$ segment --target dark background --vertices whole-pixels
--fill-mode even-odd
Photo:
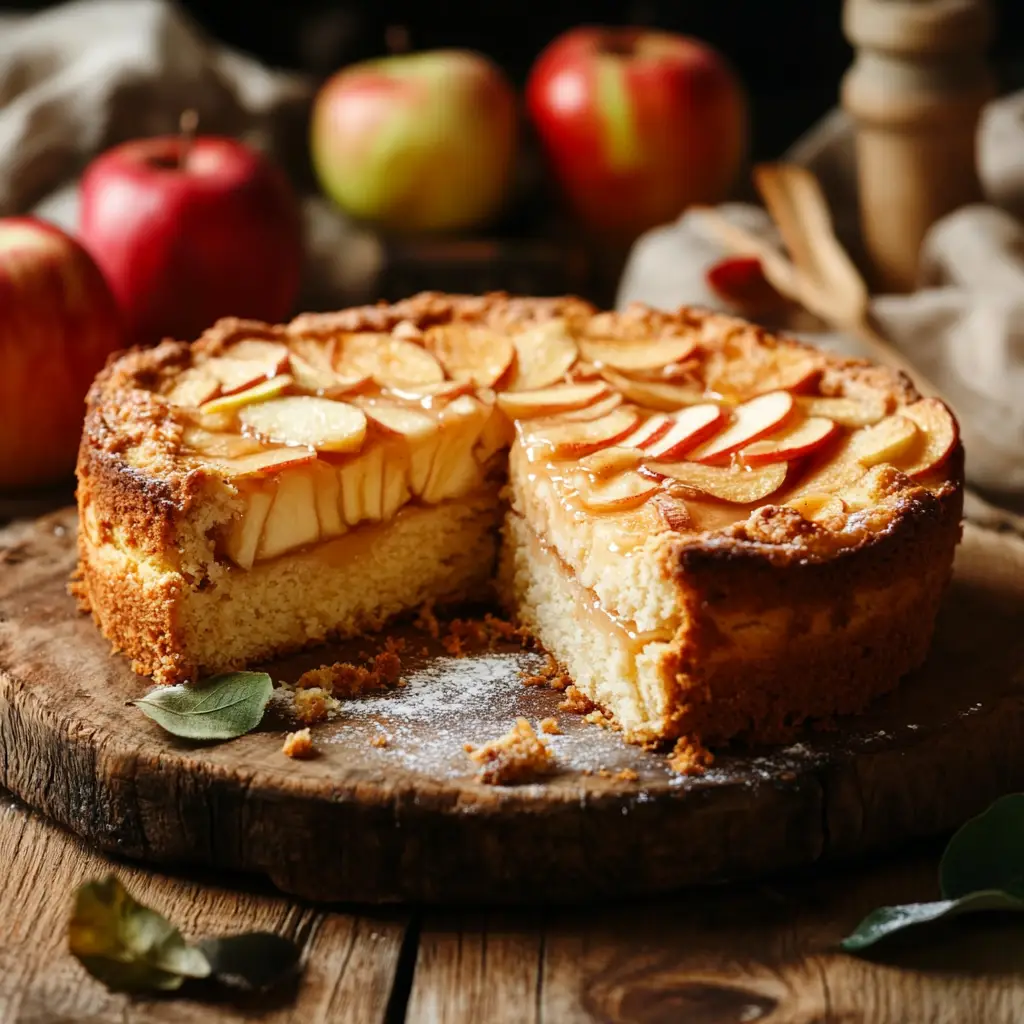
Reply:
[[[388,26],[405,25],[415,49],[457,45],[481,50],[500,62],[515,81],[521,84],[533,58],[558,32],[582,23],[644,23],[692,34],[710,41],[730,58],[746,83],[752,102],[755,158],[775,156],[835,102],[839,79],[852,58],[841,32],[841,0],[588,0],[480,0],[457,3],[435,0],[182,0],[184,6],[211,34],[274,65],[325,75],[347,62],[384,53]],[[1024,85],[1024,0],[991,0],[999,20],[992,56],[1004,88]],[[33,9],[50,5],[33,0],[0,0],[0,5]]]

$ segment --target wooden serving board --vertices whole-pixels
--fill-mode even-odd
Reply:
[[[538,655],[510,649],[451,659],[438,648],[404,660],[408,685],[389,694],[346,702],[343,717],[316,727],[318,758],[292,762],[280,752],[283,733],[295,725],[273,710],[257,731],[231,742],[205,746],[174,739],[125,702],[150,687],[113,656],[88,617],[78,614],[64,587],[75,559],[72,510],[0,530],[0,784],[103,849],[144,861],[207,866],[266,875],[282,890],[316,901],[581,901],[664,891],[691,884],[754,876],[834,858],[854,856],[953,828],[1004,792],[1024,788],[1024,540],[967,525],[953,588],[943,610],[931,659],[923,670],[867,713],[830,732],[810,731],[785,748],[723,753],[703,778],[681,778],[668,771],[664,757],[627,746],[618,735],[558,710],[559,694],[520,682]],[[565,734],[550,737],[559,770],[543,783],[498,788],[478,783],[462,745],[501,735],[517,716],[558,718]],[[368,647],[365,641],[354,647],[322,649],[270,666],[276,679],[292,680],[305,669]],[[613,776],[627,766],[639,775],[633,782]],[[369,741],[382,732],[390,742],[381,750]]]

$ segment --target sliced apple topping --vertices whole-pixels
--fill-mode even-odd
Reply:
[[[732,339],[727,349],[713,354],[706,362],[705,378],[708,389],[727,396],[751,397],[778,390],[795,391],[806,388],[817,379],[824,365],[822,356],[817,352],[793,345],[780,344],[775,347],[767,347],[759,343],[755,335],[745,335]]]
[[[347,528],[340,514],[341,480],[338,467],[328,463],[318,461],[312,468],[315,492],[315,506],[322,540],[342,535]]]
[[[260,382],[278,376],[286,371],[288,351],[284,346],[273,346],[278,354],[272,358],[249,358],[226,355],[211,358],[200,364],[202,369],[216,378],[219,384],[222,395],[227,395],[250,388]]]
[[[311,396],[294,396],[274,399],[255,405],[245,407],[239,415],[240,422],[249,432],[273,442],[289,445],[304,446],[322,451],[347,452],[358,450],[363,443],[367,426],[366,416],[362,410],[351,404]]]
[[[628,400],[646,408],[664,411],[674,411],[686,406],[698,404],[707,401],[706,395],[700,388],[683,385],[634,379],[605,368],[602,373],[605,380],[619,390]]]
[[[754,398],[735,407],[731,422],[724,430],[703,446],[690,453],[692,461],[711,463],[725,460],[735,452],[781,428],[792,414],[794,409],[794,399],[787,391],[776,391]]]
[[[789,461],[809,455],[829,442],[838,434],[840,428],[834,421],[821,417],[810,417],[770,437],[753,443],[740,450],[740,456],[748,465],[756,465],[773,462]]]
[[[531,391],[549,386],[563,379],[576,361],[578,354],[576,342],[568,335],[564,320],[553,319],[536,325],[518,333],[511,338],[515,351],[515,360],[507,390],[514,392]]]
[[[370,419],[395,437],[404,439],[409,486],[415,495],[422,494],[431,471],[441,440],[440,426],[436,418],[420,409],[392,404],[379,400],[365,405],[365,411]]]
[[[182,441],[185,446],[211,458],[236,458],[264,451],[264,445],[258,440],[234,433],[210,431],[198,426],[186,426],[182,434]]]
[[[261,488],[250,491],[246,496],[246,507],[244,513],[232,521],[224,541],[224,550],[228,557],[237,565],[244,569],[250,569],[254,563],[263,529],[273,501],[273,494]]]
[[[645,452],[650,458],[672,460],[679,459],[711,437],[725,420],[726,415],[720,406],[712,403],[704,403],[682,409],[668,416],[670,423],[668,430],[655,440],[644,445]]]
[[[310,362],[296,353],[292,353],[289,363],[292,375],[297,386],[310,394],[331,397],[338,397],[360,391],[372,382],[372,378],[367,375],[352,377],[343,376],[330,367],[319,363]]]
[[[546,420],[536,423],[530,422],[520,426],[522,441],[532,459],[531,452],[547,455],[556,458],[579,457],[616,444],[634,430],[640,418],[639,413],[631,407],[621,406],[599,419],[580,422],[564,422],[557,419]]]
[[[810,521],[818,521],[840,515],[845,512],[845,504],[839,496],[832,494],[820,492],[812,492],[793,499],[785,504],[799,512],[802,517]]]
[[[888,411],[886,398],[880,394],[866,393],[855,398],[843,397],[808,397],[800,396],[797,400],[804,413],[809,416],[820,416],[828,418],[844,426],[854,428],[872,425],[882,419]]]
[[[662,462],[645,463],[644,471],[658,477],[669,477],[697,491],[722,501],[739,504],[749,504],[763,500],[778,490],[784,484],[789,466],[784,463],[774,463],[755,468],[737,465],[724,467],[703,465],[691,462],[666,463]]]
[[[264,339],[242,339],[233,343],[226,349],[225,354],[233,359],[251,360],[258,361],[273,367],[273,375],[285,371],[288,358],[290,353],[288,348],[285,344]]]
[[[695,336],[668,335],[649,339],[605,339],[583,338],[578,343],[580,355],[597,367],[606,367],[626,373],[662,370],[666,365],[679,362],[691,355],[698,345]]]
[[[339,467],[341,498],[340,508],[342,517],[347,526],[352,527],[365,520],[380,521],[384,516],[383,501],[384,497],[385,451],[383,445],[373,445]]]
[[[565,411],[558,414],[559,418],[564,422],[583,421],[598,418],[604,416],[624,403],[623,396],[617,392],[611,392],[590,405],[577,409]]]
[[[902,415],[893,415],[884,418],[872,426],[867,427],[856,432],[853,437],[853,453],[860,463],[867,468],[883,463],[891,463],[909,455],[916,446],[920,435],[918,427],[914,420]]]
[[[954,450],[959,440],[959,427],[954,417],[943,402],[934,398],[924,398],[904,408],[901,413],[916,424],[924,437],[923,447],[914,453],[913,461],[908,465],[898,467],[908,476],[918,478],[941,467]]]
[[[578,469],[583,472],[598,480],[605,479],[612,475],[636,468],[643,461],[643,455],[638,449],[614,446],[595,452],[580,459],[578,463]]]
[[[441,441],[420,496],[430,504],[468,493],[482,484],[482,475],[473,451],[491,411],[475,398],[467,395],[454,400],[441,413]]]
[[[388,397],[395,398],[405,402],[415,403],[426,409],[438,408],[457,397],[474,392],[474,386],[469,381],[443,381],[429,384],[396,386],[388,389]]]
[[[220,390],[220,382],[217,377],[201,366],[193,366],[185,369],[174,378],[173,385],[164,397],[174,405],[186,407],[198,407],[216,396]]]
[[[643,503],[659,489],[660,482],[633,470],[627,470],[616,474],[608,478],[596,478],[585,472],[577,472],[574,478],[575,488],[582,504],[592,512],[614,512],[633,508]]]
[[[662,413],[657,413],[642,421],[638,427],[620,443],[622,447],[629,448],[642,449],[664,436],[673,425],[675,421],[672,416]]]
[[[436,358],[416,343],[387,334],[373,333],[361,333],[346,336],[339,341],[334,358],[334,370],[346,378],[370,377],[382,387],[439,383],[444,381],[444,371]]]
[[[530,419],[590,406],[611,393],[610,387],[603,380],[578,384],[556,384],[542,388],[502,393],[497,396],[498,406],[512,419]]]
[[[213,464],[229,478],[242,478],[252,476],[269,476],[291,467],[296,467],[316,460],[316,453],[309,448],[283,447],[260,451],[250,455],[213,460]]]
[[[495,331],[459,323],[455,323],[432,328],[426,333],[425,346],[435,355],[449,376],[458,381],[466,381],[478,387],[492,387],[503,377],[515,358],[515,349],[508,337]]]
[[[277,480],[273,501],[265,520],[255,557],[261,560],[270,559],[291,550],[315,543],[320,537],[319,521],[317,517],[315,490],[312,475],[304,472],[283,473]]]
[[[294,383],[291,375],[283,374],[244,390],[224,395],[200,405],[200,412],[205,416],[212,417],[230,415],[244,407],[274,399]]]

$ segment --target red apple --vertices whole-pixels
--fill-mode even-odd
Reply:
[[[230,138],[169,136],[127,142],[103,154],[88,166],[81,184],[80,237],[103,270],[122,309],[131,341],[145,344],[168,336],[190,340],[220,317],[229,315],[276,322],[289,316],[297,295],[302,261],[301,224],[296,200],[283,174],[256,150]]]
[[[351,216],[402,231],[440,231],[473,227],[492,219],[505,199],[512,177],[517,135],[516,97],[499,68],[482,56],[465,51],[441,50],[387,57],[350,66],[337,73],[323,86],[314,104],[311,132],[312,161],[323,190]]]
[[[82,246],[57,228],[31,217],[0,218],[0,459],[0,490],[46,485],[71,475],[81,434],[86,391],[110,353],[123,346],[122,327],[115,301],[99,269]]]
[[[577,216],[597,234],[626,243],[648,228],[673,219],[690,203],[716,203],[726,196],[740,168],[746,149],[746,103],[741,85],[722,57],[707,45],[690,37],[644,29],[587,27],[564,33],[544,50],[531,71],[527,85],[527,105],[556,176]]]

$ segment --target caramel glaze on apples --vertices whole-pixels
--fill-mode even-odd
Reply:
[[[581,300],[443,296],[427,293],[397,304],[301,316],[284,327],[239,320],[222,320],[192,345],[168,340],[151,350],[133,350],[109,365],[93,386],[79,463],[101,484],[92,497],[101,518],[118,503],[118,472],[161,481],[160,505],[179,508],[213,476],[230,482],[244,495],[273,490],[286,472],[338,473],[381,447],[387,461],[409,440],[373,419],[378,405],[406,409],[439,425],[438,458],[445,458],[446,417],[457,400],[472,420],[473,437],[461,441],[476,462],[446,489],[402,488],[387,509],[375,508],[361,518],[381,520],[407,503],[441,500],[485,485],[505,470],[499,453],[508,447],[548,480],[568,521],[614,516],[621,525],[622,545],[655,529],[711,546],[770,536],[775,549],[823,556],[863,543],[862,520],[879,495],[948,495],[959,488],[961,453],[955,420],[940,402],[920,399],[903,375],[867,363],[828,355],[730,317],[688,308],[669,314],[635,306],[621,314],[599,313]],[[307,394],[354,406],[367,416],[364,434],[298,444],[284,432],[270,439],[246,423],[247,395],[259,392],[261,421],[280,399]],[[626,456],[613,471],[580,471],[589,456],[620,444],[652,417],[711,402],[725,411],[720,421],[670,457]],[[767,438],[769,450],[809,417],[836,417],[837,428],[812,450],[784,458],[785,467],[748,464],[743,449]],[[713,454],[755,398],[770,416],[738,446]],[[127,528],[143,550],[162,546],[161,523],[136,521]],[[764,476],[771,487],[751,501],[743,488]],[[264,458],[284,461],[263,471],[239,471]],[[644,353],[664,353],[674,361],[655,368]],[[308,543],[334,539],[315,527]],[[536,402],[533,417],[523,413],[523,402]],[[218,549],[230,561],[229,542]]]

